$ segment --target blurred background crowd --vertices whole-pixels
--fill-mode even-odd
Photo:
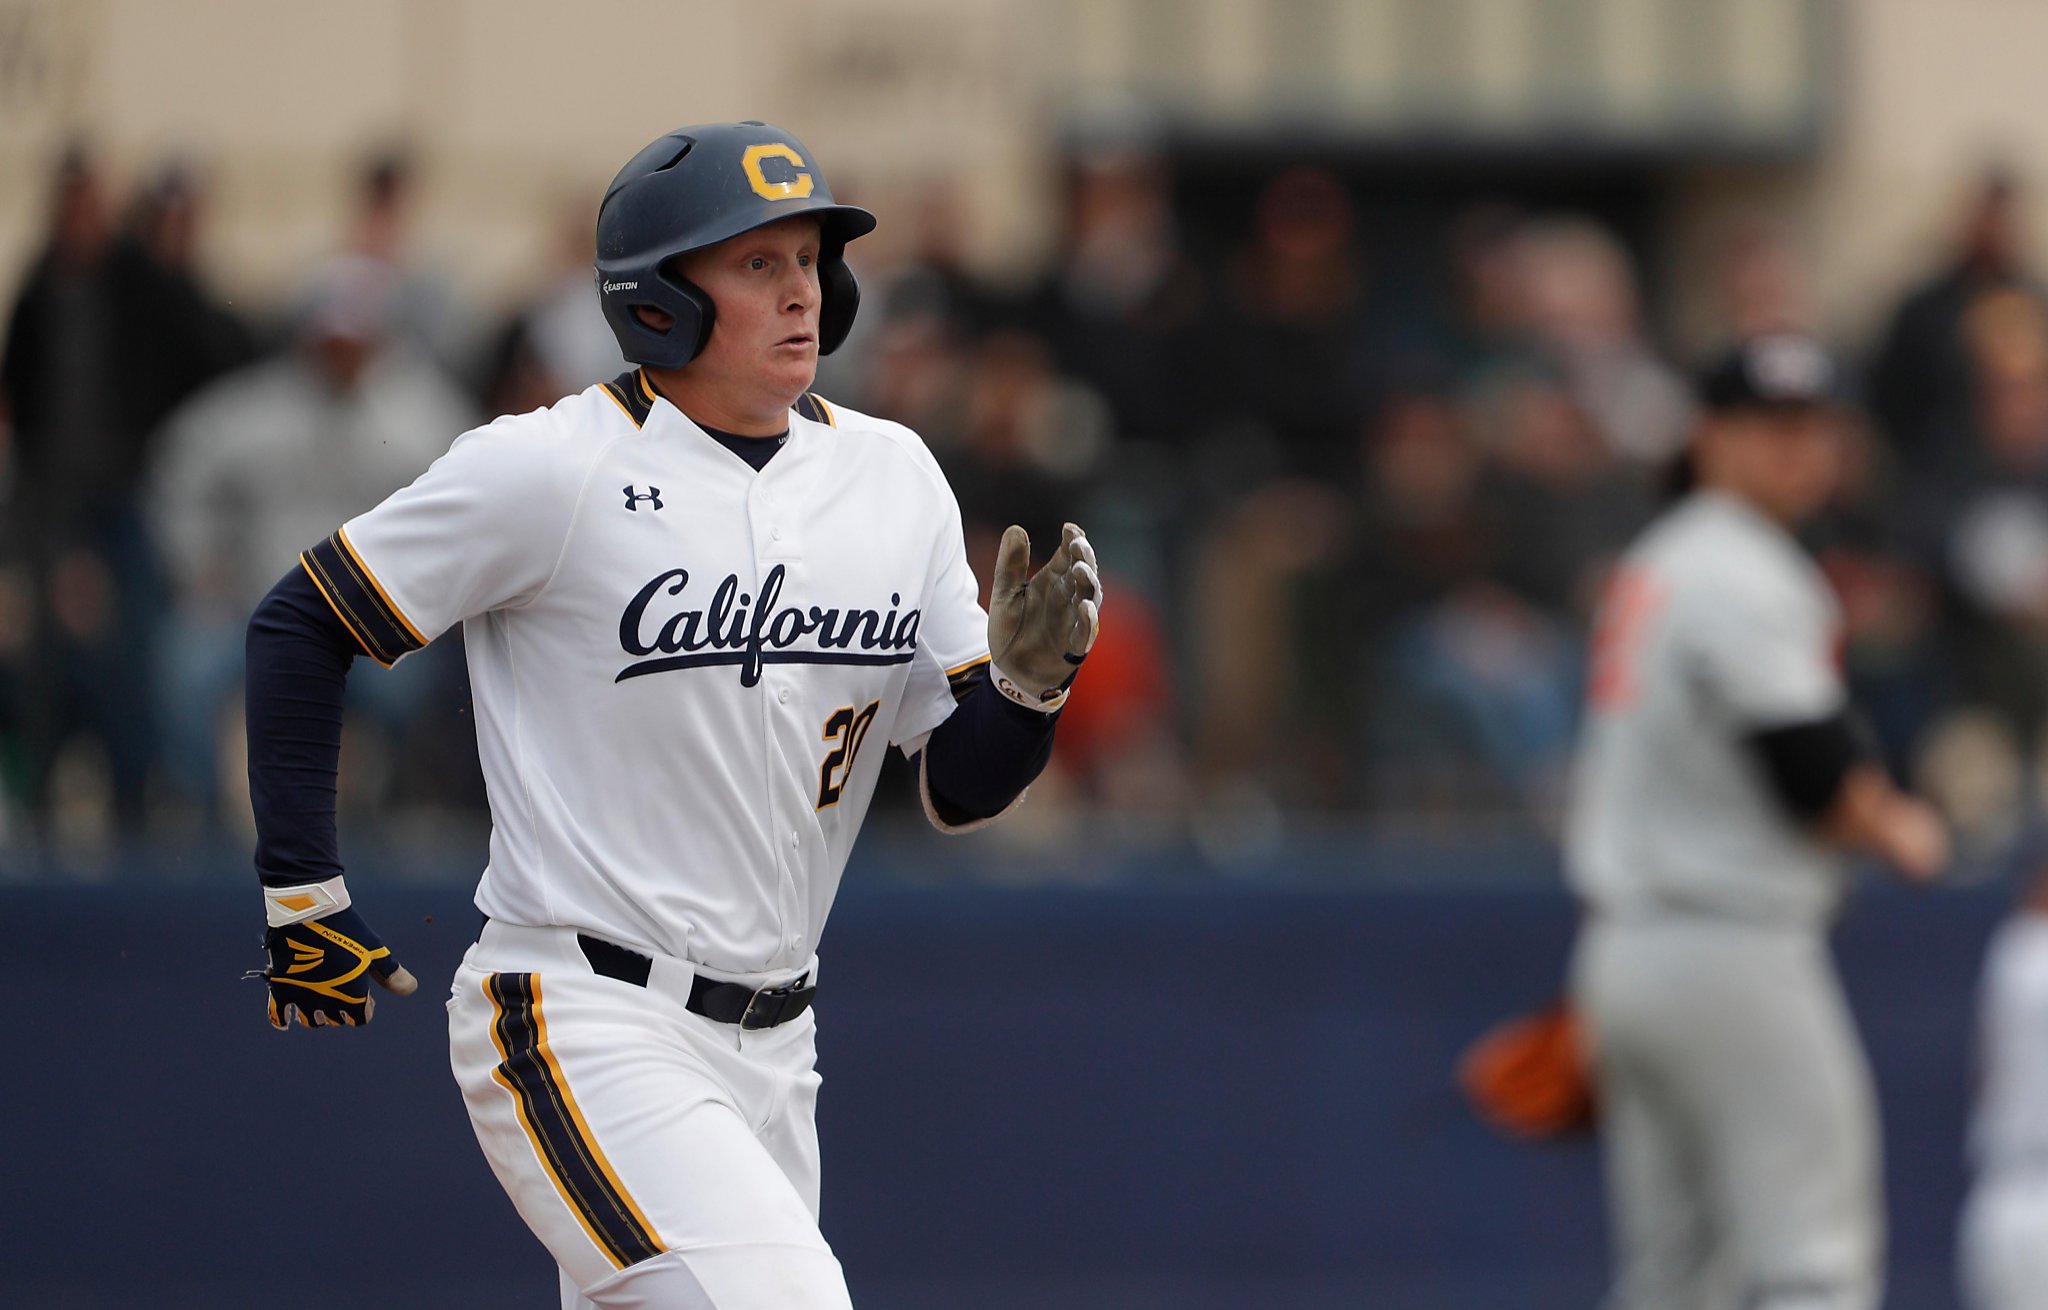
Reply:
[[[1073,518],[1100,541],[1115,607],[1036,807],[1049,825],[1088,819],[1165,832],[1320,815],[1398,822],[1537,821],[1555,812],[1575,735],[1586,628],[1605,568],[1656,507],[1692,419],[1689,360],[1667,346],[1626,235],[1595,213],[1496,196],[1445,203],[1381,197],[1334,168],[1290,164],[1233,197],[1182,185],[1166,155],[1122,144],[1077,150],[1066,160],[1056,255],[1026,279],[987,280],[959,257],[956,199],[941,189],[860,197],[915,235],[882,262],[851,252],[866,295],[857,333],[824,367],[818,389],[837,402],[908,423],[935,449],[960,499],[972,558],[985,568],[1004,524],[1021,520],[1042,543]],[[508,314],[469,304],[417,262],[409,234],[418,166],[402,151],[377,152],[356,170],[342,243],[286,299],[255,312],[225,304],[194,260],[207,214],[203,175],[172,164],[123,183],[77,145],[50,166],[45,237],[12,297],[0,370],[6,508],[0,544],[0,752],[11,843],[195,837],[233,830],[241,809],[238,703],[245,616],[301,549],[415,476],[460,432],[490,415],[535,408],[623,369],[589,283],[590,205],[564,214],[553,262]],[[2048,712],[2048,295],[2024,254],[2021,178],[1992,170],[1955,199],[1952,237],[1869,338],[1838,343],[1861,366],[1853,483],[1812,540],[1845,605],[1845,661],[1893,763],[1981,826],[2015,818]],[[480,807],[458,639],[385,673],[365,667],[352,683],[351,803],[384,823],[438,822]],[[1711,271],[1719,339],[1822,325],[1798,249],[1770,213],[1753,213],[1721,233]]]
[[[1858,378],[1853,482],[1811,540],[1846,609],[1845,662],[1895,769],[1936,792],[1969,833],[1995,841],[2032,810],[2048,708],[2048,299],[2026,214],[2048,142],[1970,80],[2041,21],[1994,2],[1970,24],[1941,25],[1908,0],[1687,5],[1609,0],[1191,4],[1169,25],[1151,0],[1027,8],[986,0],[935,26],[918,0],[809,15],[808,50],[740,98],[621,82],[605,101],[547,105],[522,92],[568,32],[552,11],[433,0],[346,25],[224,0],[178,19],[129,0],[90,7],[0,2],[0,94],[24,128],[0,147],[0,579],[0,849],[87,866],[122,845],[239,842],[245,820],[238,712],[242,623],[298,551],[415,475],[469,425],[547,403],[622,370],[589,282],[598,168],[676,121],[761,111],[810,140],[841,193],[877,211],[883,229],[850,251],[865,297],[854,335],[821,369],[822,395],[916,428],[947,468],[983,572],[1003,524],[1021,520],[1042,543],[1073,518],[1101,544],[1113,616],[1031,806],[1002,842],[1111,838],[1251,850],[1303,831],[1548,832],[1569,770],[1589,614],[1608,564],[1654,510],[1693,417],[1688,376],[1727,342],[1787,326],[1822,332]],[[342,797],[361,831],[431,840],[483,821],[457,637],[355,679]],[[736,16],[619,3],[617,17],[729,42]],[[329,49],[283,71],[211,53],[225,35]],[[160,47],[219,76],[180,75]],[[911,815],[900,779],[881,814]]]

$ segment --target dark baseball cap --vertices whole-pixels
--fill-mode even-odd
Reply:
[[[1841,369],[1827,349],[1814,337],[1786,332],[1749,338],[1723,354],[1699,375],[1695,385],[1700,405],[1709,410],[1801,408],[1841,404],[1847,398]]]

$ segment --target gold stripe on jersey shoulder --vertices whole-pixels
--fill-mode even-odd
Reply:
[[[632,411],[621,394],[617,389],[614,383],[603,383],[600,387],[608,397],[634,422],[636,427],[640,426],[639,420],[633,418]]]
[[[815,393],[806,392],[798,401],[796,405],[797,412],[807,419],[835,427],[839,426],[831,406],[820,396]]]
[[[602,384],[604,390],[625,412],[636,427],[643,427],[651,412],[655,395],[643,369],[635,369],[622,374],[610,382]]]

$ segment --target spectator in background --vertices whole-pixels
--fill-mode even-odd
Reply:
[[[1117,429],[1125,438],[1161,442],[1184,450],[1208,416],[1190,374],[1199,364],[1197,328],[1206,309],[1207,293],[1199,268],[1180,249],[1167,166],[1155,156],[1132,153],[1098,153],[1077,160],[1069,181],[1063,250],[1032,305],[1029,321],[1050,341],[1060,366],[1106,398]]]
[[[926,436],[928,444],[943,457],[948,449],[959,446],[968,385],[969,342],[955,323],[934,309],[921,307],[891,314],[870,330],[863,347],[870,363],[857,394],[866,410],[903,416],[899,420]]]
[[[148,191],[133,232],[116,232],[105,182],[90,157],[75,148],[61,159],[55,172],[48,242],[30,270],[9,316],[4,359],[0,357],[0,405],[12,418],[13,483],[6,517],[11,553],[25,561],[30,617],[18,688],[30,804],[49,817],[53,779],[90,811],[94,791],[110,797],[114,823],[131,835],[140,827],[153,748],[147,691],[155,625],[162,605],[160,575],[142,524],[138,495],[152,432],[169,409],[210,378],[245,357],[249,344],[239,328],[200,286],[190,267],[198,200],[188,181],[160,182]]]
[[[1944,670],[1948,655],[1937,626],[1940,614],[1936,581],[1925,551],[1916,548],[1912,522],[1900,512],[1901,493],[1895,463],[1868,425],[1853,415],[1844,433],[1842,483],[1830,508],[1805,535],[1841,604],[1843,669],[1855,701],[1862,708],[1888,764],[1902,775],[1910,773],[1923,736],[1951,687]]]
[[[1338,722],[1359,745],[1345,764],[1369,807],[1414,812],[1450,808],[1465,781],[1469,739],[1448,710],[1416,696],[1396,678],[1396,642],[1417,618],[1487,577],[1499,562],[1499,536],[1481,501],[1486,456],[1466,424],[1455,392],[1420,377],[1390,392],[1363,436],[1358,528],[1334,577],[1339,594],[1331,609],[1341,618],[1332,643],[1339,663],[1319,680],[1337,693]]]
[[[970,222],[956,185],[947,179],[930,183],[913,198],[912,243],[906,257],[896,263],[881,283],[889,316],[936,314],[968,333],[990,326],[1002,316],[1004,299],[973,272],[965,248]]]
[[[1530,225],[1519,235],[1521,274],[1534,339],[1613,453],[1646,469],[1666,463],[1685,444],[1693,410],[1685,382],[1652,351],[1642,327],[1635,276],[1625,250],[1607,230],[1583,218],[1559,218]]]
[[[1518,209],[1503,204],[1481,204],[1461,212],[1451,224],[1446,254],[1449,310],[1441,343],[1432,352],[1447,365],[1460,388],[1480,390],[1496,372],[1528,367],[1536,358],[1521,238],[1528,220]]]
[[[1107,453],[1113,438],[1107,406],[1093,391],[1056,371],[1045,343],[1017,329],[988,334],[973,351],[955,420],[959,441],[935,451],[960,504],[970,560],[991,560],[1006,524],[1019,522],[1037,541],[1057,541],[1062,523],[1082,517],[1081,501],[1090,475]]]
[[[1649,517],[1648,494],[1642,472],[1617,459],[1583,408],[1558,380],[1535,371],[1500,380],[1484,394],[1474,414],[1478,439],[1491,458],[1484,492],[1488,512],[1495,524],[1499,549],[1495,578],[1529,605],[1568,619],[1580,630],[1589,624],[1600,586],[1612,558]]]
[[[1939,472],[1968,457],[1954,444],[1956,430],[1967,423],[1975,396],[1974,371],[1965,322],[1986,300],[2016,297],[2039,304],[2048,302],[2042,283],[2024,266],[2020,187],[2013,175],[1995,167],[1982,177],[1969,197],[1951,250],[1942,268],[1930,279],[1910,292],[1894,311],[1872,367],[1870,401],[1882,429],[1894,449],[1913,467]]]
[[[1193,724],[1198,772],[1211,807],[1257,810],[1328,807],[1342,799],[1345,778],[1338,762],[1342,728],[1326,696],[1344,690],[1319,680],[1316,657],[1325,654],[1328,592],[1314,583],[1341,553],[1353,525],[1348,501],[1336,487],[1294,477],[1266,482],[1247,493],[1200,533],[1188,563],[1186,623],[1201,638],[1192,651],[1200,713]]]
[[[1791,331],[1815,332],[1822,326],[1807,264],[1783,225],[1769,215],[1750,214],[1731,225],[1718,244],[1715,272],[1715,298],[1724,340],[1716,344],[1721,347],[1770,334]]]
[[[31,777],[24,734],[26,709],[22,687],[34,628],[32,600],[25,569],[4,550],[0,550],[0,851],[6,851],[17,839],[31,794]],[[0,483],[0,504],[5,502],[4,483]],[[5,435],[4,419],[0,419],[0,437]]]
[[[1060,747],[1048,767],[1049,781],[1062,790],[1074,789],[1098,812],[1137,832],[1185,820],[1192,814],[1192,782],[1177,731],[1178,702],[1173,673],[1173,652],[1161,619],[1150,599],[1111,576],[1104,585],[1116,588],[1118,612],[1115,637],[1106,629],[1089,655],[1089,677],[1100,704],[1062,719]]]
[[[1214,356],[1203,399],[1219,418],[1233,418],[1272,439],[1265,470],[1257,467],[1259,453],[1235,436],[1228,462],[1241,478],[1276,473],[1303,475],[1337,486],[1347,480],[1355,458],[1355,434],[1365,414],[1364,381],[1355,369],[1366,328],[1366,273],[1357,245],[1352,203],[1341,181],[1325,170],[1298,167],[1275,176],[1258,198],[1252,235],[1230,264],[1227,297],[1213,326]]]
[[[151,487],[152,521],[172,579],[175,604],[157,684],[170,778],[183,802],[215,817],[224,779],[216,751],[224,715],[237,704],[247,617],[284,567],[339,523],[410,482],[475,420],[468,401],[431,363],[397,339],[398,286],[389,265],[360,256],[338,256],[315,279],[292,351],[224,378],[183,406],[167,423]],[[431,666],[409,661],[391,678],[364,680],[367,708],[387,731],[397,733],[428,688]]]
[[[1634,522],[1630,485],[1612,474],[1613,460],[1571,400],[1554,385],[1530,378],[1510,389],[1497,378],[1488,396],[1500,407],[1482,432],[1467,421],[1476,412],[1424,391],[1394,398],[1367,440],[1366,534],[1343,577],[1359,603],[1347,642],[1367,695],[1355,709],[1365,756],[1358,765],[1367,797],[1378,806],[1428,813],[1554,802],[1574,726],[1579,644],[1575,618],[1616,540],[1606,535]]]
[[[878,398],[893,386],[877,375],[901,367],[892,385],[907,385],[919,403],[929,407],[946,388],[929,386],[942,374],[952,377],[960,366],[959,350],[972,335],[1010,317],[1008,299],[973,275],[963,250],[968,220],[954,185],[946,181],[931,182],[908,203],[913,215],[908,246],[887,258],[888,245],[864,251],[860,242],[848,254],[860,280],[863,310],[844,345],[820,360],[816,391],[872,412],[900,414]],[[899,416],[922,433],[926,427],[906,415]]]
[[[2009,727],[2026,753],[2039,749],[2048,719],[2048,317],[2037,304],[2001,329],[1996,347],[1985,342],[1978,350],[1975,407],[1966,464],[1956,464],[1934,519],[1942,536],[1940,558],[1953,601],[1960,694],[1965,703],[1990,710]]]
[[[395,147],[370,155],[357,176],[355,203],[341,252],[387,266],[391,279],[388,316],[394,341],[423,351],[452,377],[471,378],[478,372],[479,343],[477,325],[447,279],[422,266],[415,257],[413,223],[417,179],[415,162],[406,149]],[[316,282],[301,299],[319,297],[324,291]],[[302,319],[306,311],[302,304],[294,319]]]
[[[545,285],[519,309],[501,335],[483,392],[485,411],[491,414],[518,414],[555,403],[560,397],[617,377],[626,367],[593,286],[594,248],[588,199],[580,196],[565,205],[556,228]]]

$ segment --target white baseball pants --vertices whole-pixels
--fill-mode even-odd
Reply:
[[[452,1068],[487,1160],[521,1215],[559,1264],[564,1310],[851,1310],[840,1266],[820,1233],[814,1018],[811,1012],[771,1029],[746,1032],[685,1010],[693,970],[686,962],[657,957],[646,987],[593,973],[571,929],[538,929],[491,922],[458,969],[448,1004]]]

